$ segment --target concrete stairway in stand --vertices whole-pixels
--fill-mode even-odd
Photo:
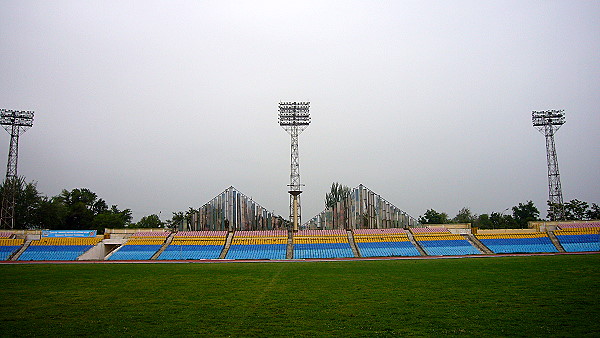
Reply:
[[[289,231],[288,234],[288,240],[286,250],[286,259],[293,259],[293,231]]]
[[[349,243],[354,254],[354,257],[361,257],[360,253],[356,244],[354,238],[353,234],[351,230],[349,230],[347,231]]]
[[[472,245],[478,249],[481,253],[486,254],[493,254],[493,252],[482,243],[472,234],[463,234],[463,237]]]
[[[159,257],[171,243],[172,242],[175,235],[175,233],[171,233],[167,238],[165,242],[161,248],[149,259],[151,260],[155,260]]]
[[[32,240],[26,240],[23,246],[7,260],[11,261],[16,261],[21,255],[31,244]]]
[[[559,252],[563,253],[566,252],[556,236],[553,231],[548,231],[547,234],[550,239]]]
[[[408,232],[407,233],[408,237],[411,242],[416,248],[422,256],[428,256],[428,255],[418,242],[415,240],[413,235],[410,231]]]
[[[223,259],[225,258],[227,254],[232,242],[234,234],[233,232],[229,232],[223,249],[219,257],[219,259]]]

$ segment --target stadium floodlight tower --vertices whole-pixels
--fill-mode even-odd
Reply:
[[[546,143],[548,174],[549,200],[549,208],[551,220],[563,220],[564,214],[563,198],[558,163],[557,156],[555,147],[554,134],[565,122],[564,110],[549,110],[545,111],[532,111],[532,120],[533,126],[545,135]]]
[[[15,204],[15,199],[17,184],[18,142],[20,135],[33,126],[34,111],[19,111],[4,109],[0,109],[0,124],[11,136],[8,157],[6,176],[4,183],[2,198],[2,203],[0,213],[0,228],[14,228]]]
[[[299,167],[298,136],[307,128],[310,123],[310,114],[309,112],[310,102],[279,102],[279,125],[291,135],[291,169],[289,190],[290,198],[290,217],[293,224],[293,231],[297,233],[300,220],[300,199],[301,189]]]

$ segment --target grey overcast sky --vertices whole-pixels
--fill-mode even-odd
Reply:
[[[300,174],[305,185],[302,201],[304,222],[324,209],[324,196],[334,180],[352,187],[363,184],[416,218],[430,208],[453,215],[465,205],[478,214],[499,211],[531,199],[546,217],[547,173],[544,136],[531,126],[531,110],[565,109],[567,123],[555,134],[564,198],[600,203],[600,1],[226,1],[61,1],[0,1],[0,108],[36,111],[34,126],[20,138],[19,174],[37,183],[42,194],[56,196],[62,189],[89,188],[109,203],[133,210],[134,220],[156,212],[166,221],[174,211],[197,208],[231,185],[273,211],[287,217],[290,164],[290,137],[277,123],[278,101],[311,101],[312,124],[300,137]],[[6,161],[10,135],[0,135],[0,160]]]

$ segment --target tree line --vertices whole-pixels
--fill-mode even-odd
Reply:
[[[144,216],[137,223],[132,223],[132,211],[128,209],[121,209],[116,205],[108,205],[106,201],[87,188],[78,188],[70,190],[63,189],[61,193],[55,196],[49,197],[42,194],[37,190],[37,182],[26,182],[24,177],[17,177],[15,184],[15,229],[30,229],[97,230],[100,234],[107,228],[155,228],[164,227],[165,223],[172,224],[179,224],[186,220],[190,222],[193,214],[197,211],[191,207],[185,212],[173,212],[173,218],[165,222],[161,221],[159,216],[155,214]],[[511,208],[512,214],[505,214],[508,210],[479,215],[475,214],[467,207],[462,208],[453,219],[446,212],[439,212],[433,209],[429,209],[417,220],[423,224],[471,223],[473,227],[478,227],[483,229],[504,228],[526,228],[529,221],[541,220],[539,211],[532,201],[527,201]],[[565,203],[561,206],[566,220],[595,220],[600,219],[600,207],[595,203],[590,204],[586,202],[575,199]],[[336,182],[332,185],[330,193],[326,194],[325,203],[328,208],[336,203],[349,197],[351,189]],[[4,196],[5,190],[4,182],[0,187],[0,196]],[[550,213],[548,217],[553,218]]]
[[[165,224],[155,214],[142,217],[140,221],[132,224],[132,211],[128,209],[121,209],[116,205],[108,205],[106,201],[87,188],[78,188],[70,190],[63,189],[61,193],[55,196],[48,197],[39,192],[37,188],[37,182],[26,182],[24,177],[18,177],[14,183],[15,195],[15,206],[14,229],[45,229],[76,230],[97,230],[100,234],[107,228],[122,228],[126,227],[141,228],[150,228],[161,227]],[[0,185],[0,196],[4,196],[6,183]]]
[[[539,210],[531,200],[506,209],[502,212],[493,212],[479,215],[475,214],[467,207],[461,208],[455,217],[450,218],[448,214],[444,212],[439,212],[433,209],[429,209],[418,219],[421,224],[471,223],[472,227],[477,227],[483,229],[504,229],[527,228],[530,221],[541,221]],[[569,220],[596,220],[600,219],[600,207],[595,203],[590,204],[576,199],[570,201],[562,204],[562,208],[564,212],[564,219]],[[554,219],[550,208],[548,218]],[[512,214],[504,214],[511,209]]]

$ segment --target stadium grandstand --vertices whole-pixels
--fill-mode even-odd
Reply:
[[[293,257],[297,259],[316,258],[342,258],[355,257],[354,253],[350,244],[347,231],[342,230],[302,230],[293,235]]]
[[[408,230],[395,228],[389,228],[387,229],[357,229],[353,231],[353,237],[361,257],[380,257],[403,256],[420,256],[420,252],[410,240],[408,234]]]
[[[170,232],[164,231],[159,232],[157,231],[143,231],[133,234],[126,242],[126,243],[116,250],[109,256],[108,260],[149,260],[158,252],[171,234]]]
[[[532,233],[515,233],[493,234],[477,234],[476,237],[479,241],[493,252],[498,254],[511,253],[527,253],[558,252],[558,250],[551,240],[547,233],[536,232]]]
[[[178,231],[173,237],[172,241],[159,256],[157,259],[162,260],[188,260],[211,259],[215,259],[219,258],[224,247],[228,235],[227,231]]]
[[[99,260],[118,261],[171,260],[238,260],[331,259],[386,257],[451,256],[577,252],[600,252],[600,221],[550,222],[531,224],[531,229],[509,229],[481,230],[471,229],[465,224],[434,225],[404,228],[394,228],[337,230],[301,230],[295,233],[287,230],[193,231],[167,231],[163,229],[106,229],[105,236],[98,236],[94,230],[27,231],[23,230],[0,231],[0,261],[52,261]]]
[[[24,243],[24,239],[16,239],[14,233],[10,232],[0,232],[0,260],[7,260],[19,250]]]
[[[577,252],[600,251],[600,221],[594,222],[585,222],[579,223],[558,225],[559,229],[554,231],[554,234],[566,252]]]
[[[75,260],[84,253],[100,242],[102,239],[97,237],[89,238],[82,238],[78,237],[68,238],[60,238],[44,237],[39,240],[32,241],[28,248],[20,255],[19,260],[22,261],[46,261],[57,260],[62,261]]]
[[[456,256],[482,254],[481,252],[462,236],[458,234],[452,234],[446,227],[427,227],[425,228],[412,228],[409,230],[413,233],[415,241],[419,244],[428,255],[435,256]]]
[[[233,240],[227,252],[226,259],[285,259],[287,255],[288,237],[288,232],[284,230],[272,230],[268,231],[238,231],[234,233]]]

